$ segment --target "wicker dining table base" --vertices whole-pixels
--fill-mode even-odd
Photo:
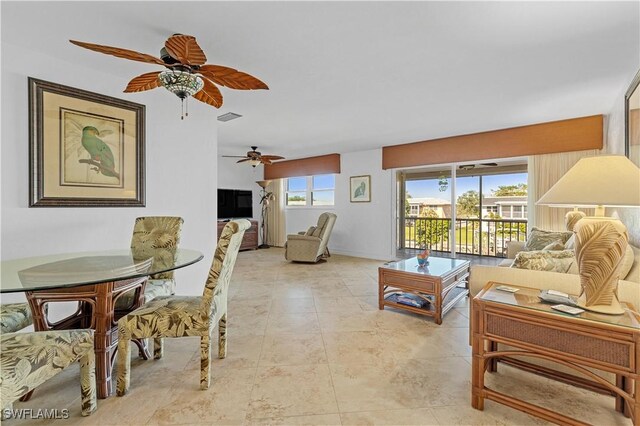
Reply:
[[[90,328],[95,330],[94,334],[96,363],[96,374],[97,396],[102,399],[107,398],[112,392],[111,379],[112,367],[117,347],[117,322],[120,317],[141,306],[144,302],[144,291],[148,276],[134,279],[108,282],[83,286],[26,292],[26,296],[33,315],[34,327],[36,331],[56,330],[79,328]],[[74,313],[56,322],[50,322],[47,313],[47,305],[54,302],[77,302],[78,306]],[[115,310],[116,302],[121,296],[130,291],[135,291],[132,305],[123,310]],[[148,359],[150,354],[143,341],[137,341],[143,358]]]

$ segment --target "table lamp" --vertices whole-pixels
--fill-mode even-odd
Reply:
[[[617,289],[620,272],[620,264],[627,248],[628,237],[626,227],[618,219],[605,217],[605,207],[633,207],[640,206],[640,169],[624,156],[596,156],[581,159],[540,198],[536,204],[554,207],[595,207],[595,216],[582,218],[576,222],[573,229],[575,234],[575,249],[581,284],[581,293],[577,302],[580,307],[592,311],[610,314],[620,314],[624,313],[617,297]]]

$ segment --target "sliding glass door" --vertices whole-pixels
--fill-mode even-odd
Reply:
[[[411,174],[409,179],[405,179],[403,184],[404,192],[401,226],[398,233],[401,243],[400,248],[427,248],[440,251],[449,251],[449,232],[451,225],[451,190],[450,186],[451,176],[450,171],[443,170],[433,174],[421,175]]]
[[[480,166],[472,165],[457,166],[453,169],[410,170],[398,173],[400,199],[398,205],[398,249],[415,249],[428,248],[434,251],[498,257],[506,257],[506,242],[513,240],[525,241],[527,229],[527,181],[526,164],[500,166],[494,163]],[[456,176],[454,186],[451,178],[454,171]]]

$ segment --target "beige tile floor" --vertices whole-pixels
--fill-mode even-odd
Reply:
[[[468,301],[463,301],[445,317],[442,326],[435,325],[431,319],[392,310],[378,311],[377,306],[377,268],[381,262],[335,255],[327,262],[314,265],[285,263],[282,249],[271,249],[239,254],[230,290],[228,358],[213,360],[213,384],[208,391],[199,391],[199,356],[197,339],[166,339],[166,356],[160,361],[142,361],[133,350],[131,390],[127,396],[99,400],[98,411],[88,418],[80,417],[78,368],[71,368],[39,388],[30,402],[15,404],[15,408],[70,408],[70,420],[56,420],[55,424],[121,425],[130,424],[243,424],[515,425],[545,424],[545,422],[509,408],[487,401],[483,413],[470,407],[471,352],[468,343]],[[491,386],[508,393],[515,393],[531,401],[599,425],[627,425],[631,422],[613,410],[613,399],[561,384],[501,365],[499,372],[488,377]],[[13,419],[6,424],[41,424],[47,421],[22,422]]]

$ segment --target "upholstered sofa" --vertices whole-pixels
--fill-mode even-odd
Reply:
[[[567,273],[529,270],[505,267],[507,262],[503,261],[500,266],[487,266],[475,265],[471,267],[469,282],[470,296],[475,297],[488,281],[502,282],[542,289],[553,289],[571,294],[579,294],[580,290],[579,276],[571,270]],[[625,276],[621,278],[618,290],[620,300],[630,302],[637,308],[640,308],[640,248],[630,245],[629,246],[633,254],[633,263]],[[523,246],[514,246],[514,251],[518,247]],[[512,260],[508,260],[510,266]]]

